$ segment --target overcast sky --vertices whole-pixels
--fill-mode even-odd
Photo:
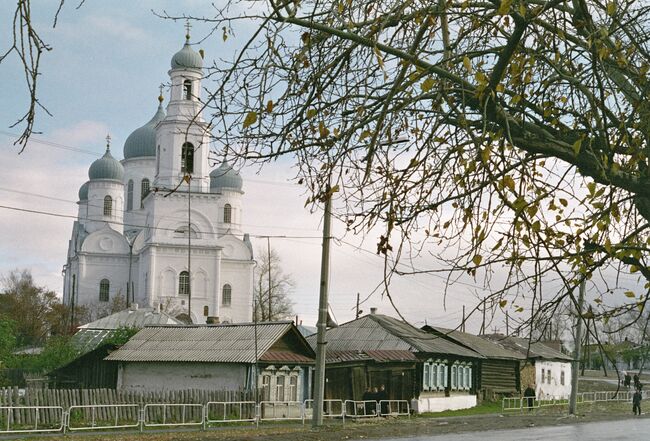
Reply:
[[[23,73],[14,54],[0,65],[0,159],[3,180],[0,184],[0,205],[75,217],[78,188],[86,181],[89,164],[103,154],[106,134],[111,133],[114,155],[121,160],[124,140],[134,130],[149,120],[157,106],[158,84],[167,81],[170,57],[183,46],[185,32],[183,23],[159,19],[151,11],[210,16],[206,1],[137,1],[129,4],[88,0],[78,10],[73,2],[66,2],[56,28],[51,29],[57,1],[35,3],[33,22],[53,51],[44,54],[38,94],[40,102],[53,114],[52,118],[40,111],[36,127],[42,134],[33,136],[24,153],[19,155],[13,143],[21,129],[9,127],[25,112],[28,100]],[[293,174],[290,160],[285,160],[262,170],[244,169],[244,230],[254,235],[289,236],[294,238],[272,238],[271,244],[281,255],[285,272],[292,274],[296,284],[292,297],[295,312],[305,324],[314,325],[317,315],[321,244],[321,212],[310,213],[304,206],[306,195],[303,189],[291,182]],[[64,265],[73,219],[0,209],[0,274],[16,268],[30,269],[38,283],[62,293],[61,269]],[[332,244],[330,305],[337,320],[343,322],[353,319],[356,294],[360,293],[365,313],[372,305],[385,314],[396,315],[380,286],[383,276],[383,260],[373,253],[378,235],[371,232],[364,240],[349,236]],[[422,275],[408,278],[394,277],[391,290],[396,305],[405,317],[418,326],[426,322],[453,328],[461,321],[463,303],[470,309],[476,305],[477,295],[484,295],[478,283],[468,280],[451,288],[446,299],[443,295],[444,279],[437,275]],[[208,61],[231,58],[244,37],[236,35],[223,42],[221,38],[212,38],[203,44]],[[15,1],[0,0],[0,49],[3,53],[8,46]],[[209,29],[196,23],[192,31],[193,39],[204,36]],[[469,321],[468,330],[478,331],[479,316]],[[266,247],[266,240],[253,239],[255,248]],[[344,228],[336,224],[334,234],[340,237]],[[422,261],[423,265],[436,266],[436,262]]]

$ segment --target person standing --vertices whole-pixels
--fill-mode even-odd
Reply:
[[[639,376],[638,374],[635,374],[633,378],[634,386],[635,390],[641,389],[641,385],[640,381]]]
[[[527,388],[525,389],[524,393],[524,397],[527,409],[528,408],[531,412],[533,409],[535,397],[535,391],[533,387],[529,384]]]
[[[636,415],[641,415],[641,406],[640,408],[642,396],[640,389],[636,389],[635,393],[634,393],[632,402],[633,404],[633,414]]]
[[[631,382],[631,375],[626,371],[623,372],[624,376],[624,387],[628,389],[630,388]]]
[[[381,384],[377,396],[377,401],[378,401],[380,405],[379,410],[380,410],[380,414],[386,415],[388,412],[388,404],[387,400],[389,399],[388,394],[386,391],[385,386],[384,384]]]

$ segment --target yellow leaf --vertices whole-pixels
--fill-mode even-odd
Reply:
[[[612,250],[612,246],[611,242],[609,238],[607,238],[604,244],[604,247],[608,254],[611,254]]]
[[[477,254],[472,258],[472,262],[477,266],[481,264],[482,260],[482,256]]]
[[[359,137],[359,141],[361,141],[370,136],[371,134],[372,133],[368,130],[364,130],[360,135]]]
[[[422,91],[426,93],[427,92],[431,90],[435,84],[435,80],[431,77],[428,77],[421,85],[421,87]]]
[[[616,12],[616,5],[615,1],[610,1],[607,5],[607,13],[609,16],[613,16]]]
[[[596,186],[595,182],[591,182],[587,184],[587,187],[591,196],[593,197],[595,193]]]
[[[268,113],[272,113],[273,112],[274,104],[272,100],[267,101],[266,110]]]
[[[312,108],[310,108],[309,110],[308,108],[306,115],[309,120],[317,115],[317,110]]]
[[[626,291],[624,294],[625,296],[629,298],[633,298],[635,297],[635,293],[631,291]]]
[[[243,123],[243,127],[245,130],[248,126],[249,127],[257,122],[257,112],[251,111],[246,116]]]
[[[565,199],[561,198],[559,200],[560,204],[564,206],[565,207],[567,207],[568,203],[569,202]]]
[[[502,0],[498,10],[497,13],[500,15],[504,15],[508,14],[509,11],[512,3],[512,0]]]
[[[508,301],[506,300],[501,300],[499,303],[500,308],[504,308],[507,305]]]
[[[330,131],[329,130],[322,121],[320,122],[319,123],[319,133],[321,138],[325,138],[329,135]]]
[[[639,268],[635,265],[631,265],[630,270],[631,273],[635,273],[639,271]]]
[[[581,149],[582,139],[583,138],[581,138],[574,142],[573,147],[573,151],[576,156],[578,155]]]
[[[464,56],[463,61],[464,68],[465,68],[467,72],[471,74],[472,72],[472,65],[470,60],[468,56]]]

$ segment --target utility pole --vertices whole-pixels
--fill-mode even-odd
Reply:
[[[462,314],[461,331],[464,332],[465,332],[465,322],[466,318],[465,313],[465,305],[463,305],[462,308]]]
[[[577,406],[577,397],[578,375],[579,365],[581,354],[582,310],[585,294],[586,284],[584,278],[580,284],[576,318],[576,329],[574,337],[574,359],[572,363],[572,367],[571,388],[569,406],[569,414],[575,415]]]
[[[267,247],[268,269],[268,322],[272,321],[272,303],[271,298],[272,300],[271,269],[271,259],[270,242],[270,238],[271,237],[267,236]]]
[[[506,336],[509,336],[509,314],[506,310]]]
[[[360,315],[360,309],[359,311],[360,301],[360,293],[357,293],[356,306],[356,312],[355,319],[358,319]]]
[[[192,278],[191,267],[191,203],[191,175],[188,173],[184,176],[188,186],[188,319],[190,323],[193,323],[191,313],[191,282]],[[189,146],[186,150],[186,170],[189,170],[188,159],[189,161]]]
[[[485,320],[486,308],[486,304],[485,299],[483,303],[482,314],[482,323],[481,330],[480,334],[485,334],[486,330],[485,329]]]
[[[319,313],[317,327],[317,340],[315,370],[314,395],[314,404],[312,422],[312,428],[321,427],[323,423],[323,410],[325,379],[326,332],[326,328],[328,304],[329,257],[330,232],[331,216],[331,190],[329,184],[325,190],[325,208],[323,226],[323,235],[320,282]]]

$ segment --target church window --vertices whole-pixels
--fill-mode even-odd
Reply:
[[[187,238],[188,236],[188,227],[189,226],[185,225],[177,228],[174,232],[174,237],[179,238]],[[190,228],[191,236],[193,238],[198,238],[198,236],[197,232],[194,228]]]
[[[127,211],[131,211],[133,208],[133,193],[134,185],[133,180],[129,180],[128,182],[127,189]]]
[[[190,293],[190,281],[189,272],[187,271],[182,271],[179,276],[179,292],[178,290],[179,295],[189,295]]]
[[[185,80],[183,89],[184,91],[184,99],[187,100],[191,100],[192,98],[192,82],[189,80]]]
[[[181,158],[181,172],[190,174],[194,172],[193,168],[194,162],[194,147],[191,143],[185,142],[182,147]]]
[[[144,204],[143,202],[145,198],[149,193],[150,189],[150,184],[149,180],[145,178],[141,182],[141,204],[140,208],[144,208]]]
[[[106,216],[111,216],[112,214],[112,197],[108,195],[104,198],[103,214]]]
[[[222,304],[225,306],[229,306],[231,305],[232,297],[232,290],[231,285],[227,284],[226,283],[223,287],[222,292]]]
[[[209,308],[206,304],[206,306],[204,306],[203,311],[203,315],[207,317],[208,315],[209,317]]]
[[[224,223],[228,224],[232,222],[232,206],[229,204],[225,204],[224,208],[224,212],[223,221]]]
[[[103,279],[100,281],[99,290],[99,301],[104,302],[108,302],[109,300],[109,293],[110,283],[108,279]]]

